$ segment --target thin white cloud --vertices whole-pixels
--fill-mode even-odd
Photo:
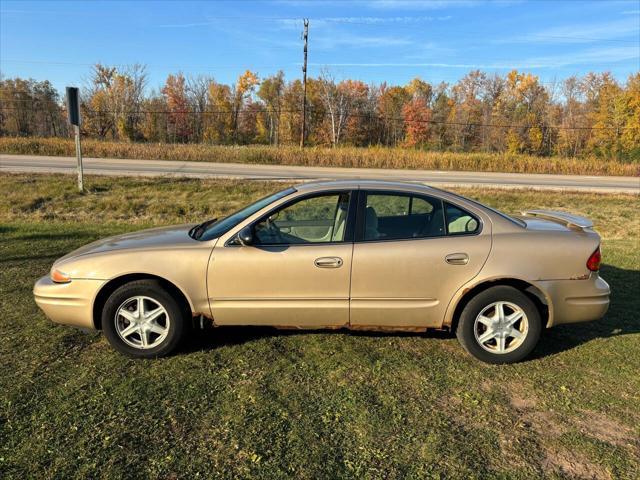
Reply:
[[[481,2],[478,0],[374,0],[366,4],[370,7],[380,9],[399,9],[422,10],[433,10],[458,7],[473,7],[478,6]]]
[[[354,67],[370,68],[383,67],[421,67],[465,69],[508,70],[508,69],[557,68],[575,65],[596,65],[604,63],[608,64],[632,60],[640,60],[640,54],[637,48],[631,47],[613,47],[611,48],[591,49],[586,51],[530,58],[516,61],[504,61],[484,63],[458,63],[436,62],[370,62],[312,63],[313,66]]]
[[[468,64],[436,63],[422,62],[415,63],[405,62],[392,62],[368,63],[346,62],[342,63],[309,63],[310,66],[320,66],[343,67],[361,67],[365,68],[388,67],[429,67],[452,68],[490,68],[486,65]]]
[[[474,6],[491,1],[496,4],[511,3],[523,0],[371,0],[367,1],[363,0],[355,0],[355,3],[364,8],[371,8],[389,10],[399,10],[403,9],[408,10],[435,10],[453,7],[469,7]],[[274,0],[274,3],[290,7],[329,6],[336,6],[340,7],[344,6],[344,0]]]
[[[637,38],[640,33],[640,27],[636,19],[628,18],[608,22],[593,24],[579,24],[567,25],[544,29],[534,32],[524,34],[499,41],[501,43],[511,43],[515,42],[528,43],[532,42],[539,43],[588,43],[600,41],[622,41],[621,39],[633,35]]]
[[[331,50],[342,47],[362,48],[373,47],[391,47],[412,45],[414,42],[408,38],[386,35],[358,35],[346,32],[327,32],[329,33],[314,37],[314,48],[321,50]]]
[[[171,24],[164,24],[158,25],[158,27],[163,28],[192,28],[197,27],[214,25],[214,22],[195,22],[191,23]]]
[[[604,64],[608,65],[615,63],[634,60],[640,63],[640,48],[631,46],[597,48],[576,52],[531,58],[523,63],[530,68],[555,68],[576,65],[600,65]]]
[[[409,24],[425,22],[447,21],[453,18],[450,14],[445,16],[402,16],[388,17],[366,16],[334,17],[310,17],[310,21],[314,28],[318,26],[322,26],[336,24],[356,25],[361,24],[369,25],[386,24]],[[292,26],[298,29],[303,20],[299,19],[289,18],[291,19],[280,19],[279,23],[285,26]]]

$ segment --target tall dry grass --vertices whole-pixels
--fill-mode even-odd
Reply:
[[[229,146],[198,144],[160,144],[115,142],[86,139],[83,143],[83,154],[88,157],[218,162],[281,165],[322,166],[331,167],[412,169],[526,173],[640,176],[640,164],[592,158],[540,157],[521,154],[493,153],[463,153],[427,151],[404,148],[372,147],[365,148],[353,147],[328,148],[322,147],[310,147],[302,150],[293,146],[282,146],[278,147],[258,145],[244,146]],[[74,142],[70,139],[54,138],[28,138],[0,137],[0,153],[61,156],[75,156]]]

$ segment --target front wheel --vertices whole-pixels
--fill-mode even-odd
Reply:
[[[531,352],[538,342],[542,328],[540,315],[538,310],[530,298],[522,292],[510,286],[496,286],[483,291],[478,294],[470,300],[462,311],[456,332],[456,336],[463,347],[471,354],[484,362],[496,364],[513,363],[522,360]]]
[[[157,282],[152,280],[141,280],[128,283],[116,289],[106,301],[102,314],[102,324],[104,333],[111,345],[121,353],[134,358],[155,358],[167,355],[175,349],[183,336],[186,314],[174,297]]]

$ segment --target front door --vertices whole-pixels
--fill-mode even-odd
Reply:
[[[219,325],[267,325],[308,328],[344,326],[349,323],[349,290],[353,243],[353,227],[348,211],[353,211],[350,191],[336,191],[294,199],[251,225],[253,240],[251,245],[243,246],[234,241],[214,247],[208,271],[208,294],[215,323]]]
[[[354,248],[352,271],[350,323],[354,326],[383,326],[396,328],[440,327],[449,301],[457,290],[479,272],[489,253],[491,244],[490,225],[482,225],[476,216],[438,198],[401,192],[387,192],[369,191],[361,193],[360,211],[363,221]]]

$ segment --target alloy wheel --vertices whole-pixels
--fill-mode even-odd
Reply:
[[[484,349],[492,353],[499,354],[506,354],[518,348],[524,341],[527,335],[529,327],[529,323],[526,315],[522,308],[515,304],[510,302],[499,301],[492,303],[484,308],[477,316],[474,323],[474,333],[477,343]]]
[[[170,318],[165,308],[156,300],[147,296],[135,296],[124,301],[116,311],[114,320],[117,334],[128,345],[138,349],[151,349],[161,344],[168,335],[170,327]]]

